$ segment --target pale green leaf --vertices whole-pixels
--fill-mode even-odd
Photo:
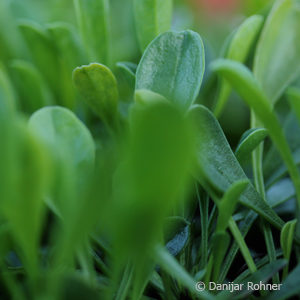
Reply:
[[[172,0],[134,0],[134,8],[136,28],[138,38],[141,50],[144,51],[150,42],[160,34],[166,31],[170,30],[172,17]]]
[[[258,43],[254,63],[254,75],[261,86],[269,101],[274,104],[280,97],[286,88],[300,73],[300,58],[299,54],[300,50],[300,33],[299,29],[300,25],[300,12],[297,1],[293,0],[277,0],[274,5],[267,19]]]
[[[174,102],[180,107],[187,110],[195,100],[198,95],[200,88],[204,72],[204,48],[200,37],[197,33],[190,31],[175,32],[171,31],[162,34],[155,39],[147,48],[138,66],[136,76],[136,89],[143,89],[150,90],[161,95]]]

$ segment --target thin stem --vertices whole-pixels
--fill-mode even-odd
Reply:
[[[201,246],[200,253],[201,251],[200,269],[202,269],[206,266],[208,258],[208,211],[209,199],[208,195],[204,195],[204,197],[200,198],[198,187],[196,187],[196,192],[198,200],[200,210],[201,228]]]
[[[242,254],[248,266],[248,267],[252,274],[253,273],[257,271],[257,269],[253,259],[250,253],[248,246],[247,246],[243,237],[237,225],[233,219],[232,216],[229,221],[229,227],[237,243],[238,244]]]
[[[257,190],[263,199],[265,202],[266,200],[265,193],[264,180],[262,164],[263,158],[263,154],[264,144],[262,143],[252,152],[252,158],[253,174],[254,178],[255,186]],[[267,251],[270,263],[276,260],[276,251],[275,247],[272,233],[270,225],[262,219],[262,224]],[[255,114],[252,110],[251,115],[251,128],[259,127],[261,124],[256,118]],[[280,281],[278,272],[273,278],[273,282],[278,284]]]

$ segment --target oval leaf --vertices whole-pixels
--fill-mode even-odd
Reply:
[[[252,185],[239,164],[232,151],[218,122],[210,111],[203,106],[197,105],[190,110],[190,113],[194,119],[197,127],[197,135],[198,139],[197,144],[197,162],[198,169],[197,176],[204,186],[211,193],[218,193],[226,191],[234,182],[243,179],[247,179],[249,184],[245,191],[241,194],[240,201],[241,203],[249,207],[265,218],[274,225],[279,228],[283,227],[283,222],[264,200],[260,196]]]
[[[73,80],[75,85],[79,92],[87,103],[102,120],[106,125],[113,128],[116,124],[118,100],[118,95],[117,82],[113,74],[110,69],[103,65],[94,63],[89,65],[76,68],[73,73]]]
[[[299,29],[300,25],[300,10],[296,7],[297,3],[293,0],[277,0],[274,5],[267,19],[262,33],[259,40],[255,56],[254,65],[254,75],[262,87],[269,100],[274,104],[280,97],[284,91],[284,89],[300,74],[300,58],[299,54],[300,50],[300,33]]]
[[[95,153],[95,146],[91,135],[89,131],[81,121],[68,109],[60,107],[46,107],[39,110],[30,117],[29,126],[34,129],[38,136],[48,145],[53,149],[57,151],[62,151],[72,163],[76,170],[79,177],[85,176],[91,169],[94,163]]]
[[[138,66],[136,76],[136,89],[148,89],[161,95],[174,102],[184,109],[188,109],[190,105],[194,102],[199,92],[204,72],[204,48],[200,36],[196,33],[191,31],[173,32],[164,33],[156,38],[147,48]]]

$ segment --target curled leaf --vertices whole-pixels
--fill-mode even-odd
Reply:
[[[236,149],[235,154],[239,162],[242,163],[246,161],[250,156],[251,152],[266,138],[268,134],[267,130],[263,128],[255,128],[247,131],[243,134],[239,143]]]

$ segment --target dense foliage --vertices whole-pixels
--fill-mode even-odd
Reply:
[[[243,1],[238,13],[237,1],[110,0],[37,0],[0,0],[0,299],[242,299],[289,299],[300,294],[300,212],[300,137],[300,4],[299,0]],[[282,284],[280,289],[264,290],[244,288],[236,291],[213,288],[217,284],[249,284]],[[236,26],[228,25],[230,19]]]

